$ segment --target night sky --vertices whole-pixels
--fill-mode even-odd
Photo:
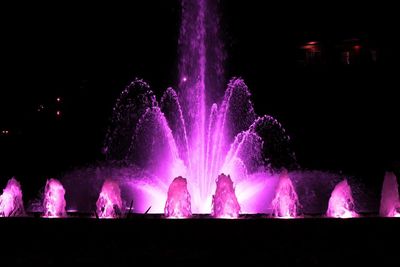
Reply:
[[[258,1],[233,1],[221,0],[222,32],[228,57],[226,61],[226,77],[242,76],[251,90],[258,114],[271,114],[282,123],[293,140],[293,147],[301,166],[306,169],[317,169],[338,171],[380,184],[386,169],[400,169],[400,132],[398,128],[400,112],[396,95],[399,87],[398,70],[398,48],[396,38],[399,23],[393,6],[382,4],[359,4],[339,3],[323,6],[302,0],[293,7],[288,3],[275,5]],[[177,85],[177,41],[179,33],[180,1],[151,1],[134,1],[128,5],[98,3],[91,5],[53,3],[49,5],[32,4],[15,6],[2,10],[1,22],[0,131],[7,130],[11,133],[0,137],[0,187],[13,175],[35,190],[43,185],[46,178],[59,175],[67,170],[103,159],[101,148],[114,101],[122,89],[136,77],[146,79],[159,97],[165,88]],[[333,52],[343,40],[358,38],[363,46],[377,50],[377,61],[371,64],[346,65],[338,63],[340,56]],[[325,50],[326,62],[313,66],[301,65],[301,46],[310,41],[318,41]],[[46,110],[38,112],[39,105],[43,105]],[[62,116],[55,116],[58,109]]]

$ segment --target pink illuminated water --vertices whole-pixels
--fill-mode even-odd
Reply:
[[[381,194],[381,198],[379,214],[384,217],[400,217],[400,201],[398,189],[398,185],[397,178],[394,173],[388,171],[385,175]]]
[[[110,180],[106,180],[103,185],[98,199],[96,203],[97,211],[97,216],[100,218],[116,218],[120,215],[122,208],[122,202],[120,189],[118,183],[114,181]]]
[[[258,213],[267,211],[266,205],[259,205],[273,193],[267,185],[271,183],[270,170],[275,167],[294,163],[294,157],[289,149],[289,140],[281,124],[270,116],[257,117],[250,99],[250,92],[242,79],[231,79],[221,105],[213,104],[208,119],[208,124],[204,131],[205,139],[204,150],[198,147],[202,145],[189,145],[194,142],[188,130],[188,123],[181,106],[178,95],[171,87],[162,96],[160,106],[152,95],[147,84],[140,80],[136,80],[124,91],[115,108],[115,121],[116,127],[110,130],[108,143],[104,149],[107,156],[113,159],[123,158],[140,170],[125,175],[117,172],[113,177],[119,177],[120,185],[128,186],[131,193],[128,197],[134,200],[134,207],[137,212],[144,212],[151,206],[151,213],[163,213],[165,197],[173,177],[188,177],[188,187],[192,200],[192,211],[196,213],[212,213],[212,196],[216,189],[215,178],[221,173],[229,174],[236,187],[236,196],[244,213]],[[135,114],[135,118],[128,116],[128,114]],[[124,98],[133,93],[130,99]]]
[[[3,189],[3,193],[0,197],[0,217],[5,217],[20,216],[25,214],[22,196],[22,192],[20,184],[15,178],[11,178],[8,182],[5,189]]]
[[[187,180],[181,177],[177,177],[171,183],[168,190],[167,201],[166,200],[164,215],[170,218],[187,218],[192,215],[191,208],[191,198],[187,188]]]
[[[216,189],[215,178],[222,173],[229,175],[236,187],[236,196],[244,213],[264,212],[266,208],[260,203],[270,196],[270,171],[275,168],[290,167],[295,164],[295,158],[290,149],[290,141],[281,124],[270,116],[259,116],[255,113],[249,89],[241,78],[232,78],[224,91],[225,81],[223,63],[225,56],[222,43],[219,37],[219,21],[217,1],[207,0],[182,0],[182,21],[179,39],[179,89],[167,88],[159,102],[147,83],[137,78],[122,92],[115,105],[110,128],[107,133],[103,150],[108,160],[126,163],[140,170],[133,174],[123,175],[119,184],[127,187],[130,193],[129,198],[134,199],[135,211],[144,212],[151,206],[151,213],[163,213],[163,204],[173,178],[178,176],[187,177],[193,213],[212,213],[212,197]]]
[[[238,218],[240,211],[240,206],[236,197],[234,188],[233,183],[229,175],[220,174],[216,182],[216,191],[213,197],[213,209],[212,216],[219,218]]]
[[[275,196],[272,202],[273,214],[275,217],[284,218],[295,218],[298,214],[299,203],[297,194],[294,188],[287,171],[284,171],[280,176],[278,185],[276,191]]]
[[[66,202],[64,197],[65,195],[65,191],[63,186],[58,180],[54,179],[47,180],[45,188],[43,205],[44,211],[43,217],[51,218],[62,217],[66,217]]]
[[[333,191],[329,200],[328,209],[326,213],[328,217],[341,218],[350,218],[359,216],[355,211],[355,207],[350,186],[346,179],[336,185]]]

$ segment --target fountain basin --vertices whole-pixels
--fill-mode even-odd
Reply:
[[[160,219],[161,215],[151,215],[137,216],[133,214],[132,219],[100,220],[85,218],[72,218],[52,219],[24,217],[20,218],[1,218],[0,223],[1,229],[8,229],[1,235],[6,242],[1,242],[0,248],[3,254],[8,256],[2,259],[2,264],[54,264],[99,263],[132,265],[144,262],[149,263],[199,263],[206,264],[211,261],[220,263],[267,264],[277,265],[284,264],[296,265],[311,264],[340,264],[344,262],[352,264],[395,264],[397,248],[389,240],[398,240],[400,233],[397,231],[400,219],[372,217],[342,220],[329,218],[306,218],[290,220],[268,219],[261,219],[255,214],[253,218],[233,220],[200,218],[177,220]]]

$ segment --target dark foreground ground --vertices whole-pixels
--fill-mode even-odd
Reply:
[[[323,219],[325,218],[285,219],[255,218],[232,220],[210,219],[188,219],[184,220],[162,219],[156,216],[134,217],[129,219],[105,220],[86,218],[53,219],[33,218],[0,218],[1,239],[0,244],[1,266],[16,264],[27,266],[65,263],[69,264],[86,263],[117,265],[142,266],[151,263],[158,263],[166,266],[170,263],[192,264],[199,263],[210,265],[221,263],[257,264],[267,266],[294,266],[333,265],[337,266],[352,264],[370,266],[395,265],[399,264],[398,244],[400,237],[400,219],[392,218]]]

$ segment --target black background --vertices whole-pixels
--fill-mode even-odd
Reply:
[[[293,140],[293,147],[302,168],[340,171],[347,175],[355,175],[380,187],[385,169],[399,169],[400,151],[399,111],[397,97],[398,83],[398,48],[396,39],[399,25],[394,6],[383,2],[360,3],[350,2],[315,3],[300,0],[294,5],[288,2],[277,4],[261,1],[221,1],[222,33],[228,57],[226,61],[226,77],[242,76],[251,90],[258,114],[271,114],[282,123]],[[137,76],[147,80],[158,96],[169,86],[177,86],[177,41],[179,33],[180,7],[179,1],[135,1],[126,5],[120,4],[28,4],[6,7],[1,11],[0,88],[0,129],[10,129],[10,136],[0,136],[0,185],[4,185],[11,176],[17,176],[29,196],[36,194],[47,178],[59,175],[66,170],[102,159],[101,148],[114,102],[121,90]],[[306,42],[315,40],[329,48],[348,38],[360,38],[378,49],[378,61],[374,64],[351,66],[329,63],[308,67],[298,63],[299,47]],[[48,110],[42,114],[36,111],[39,104],[44,104]],[[55,113],[59,108],[62,112],[61,120],[56,118]],[[55,100],[59,96],[63,99],[58,105]],[[327,52],[328,57],[335,57],[333,53]]]

